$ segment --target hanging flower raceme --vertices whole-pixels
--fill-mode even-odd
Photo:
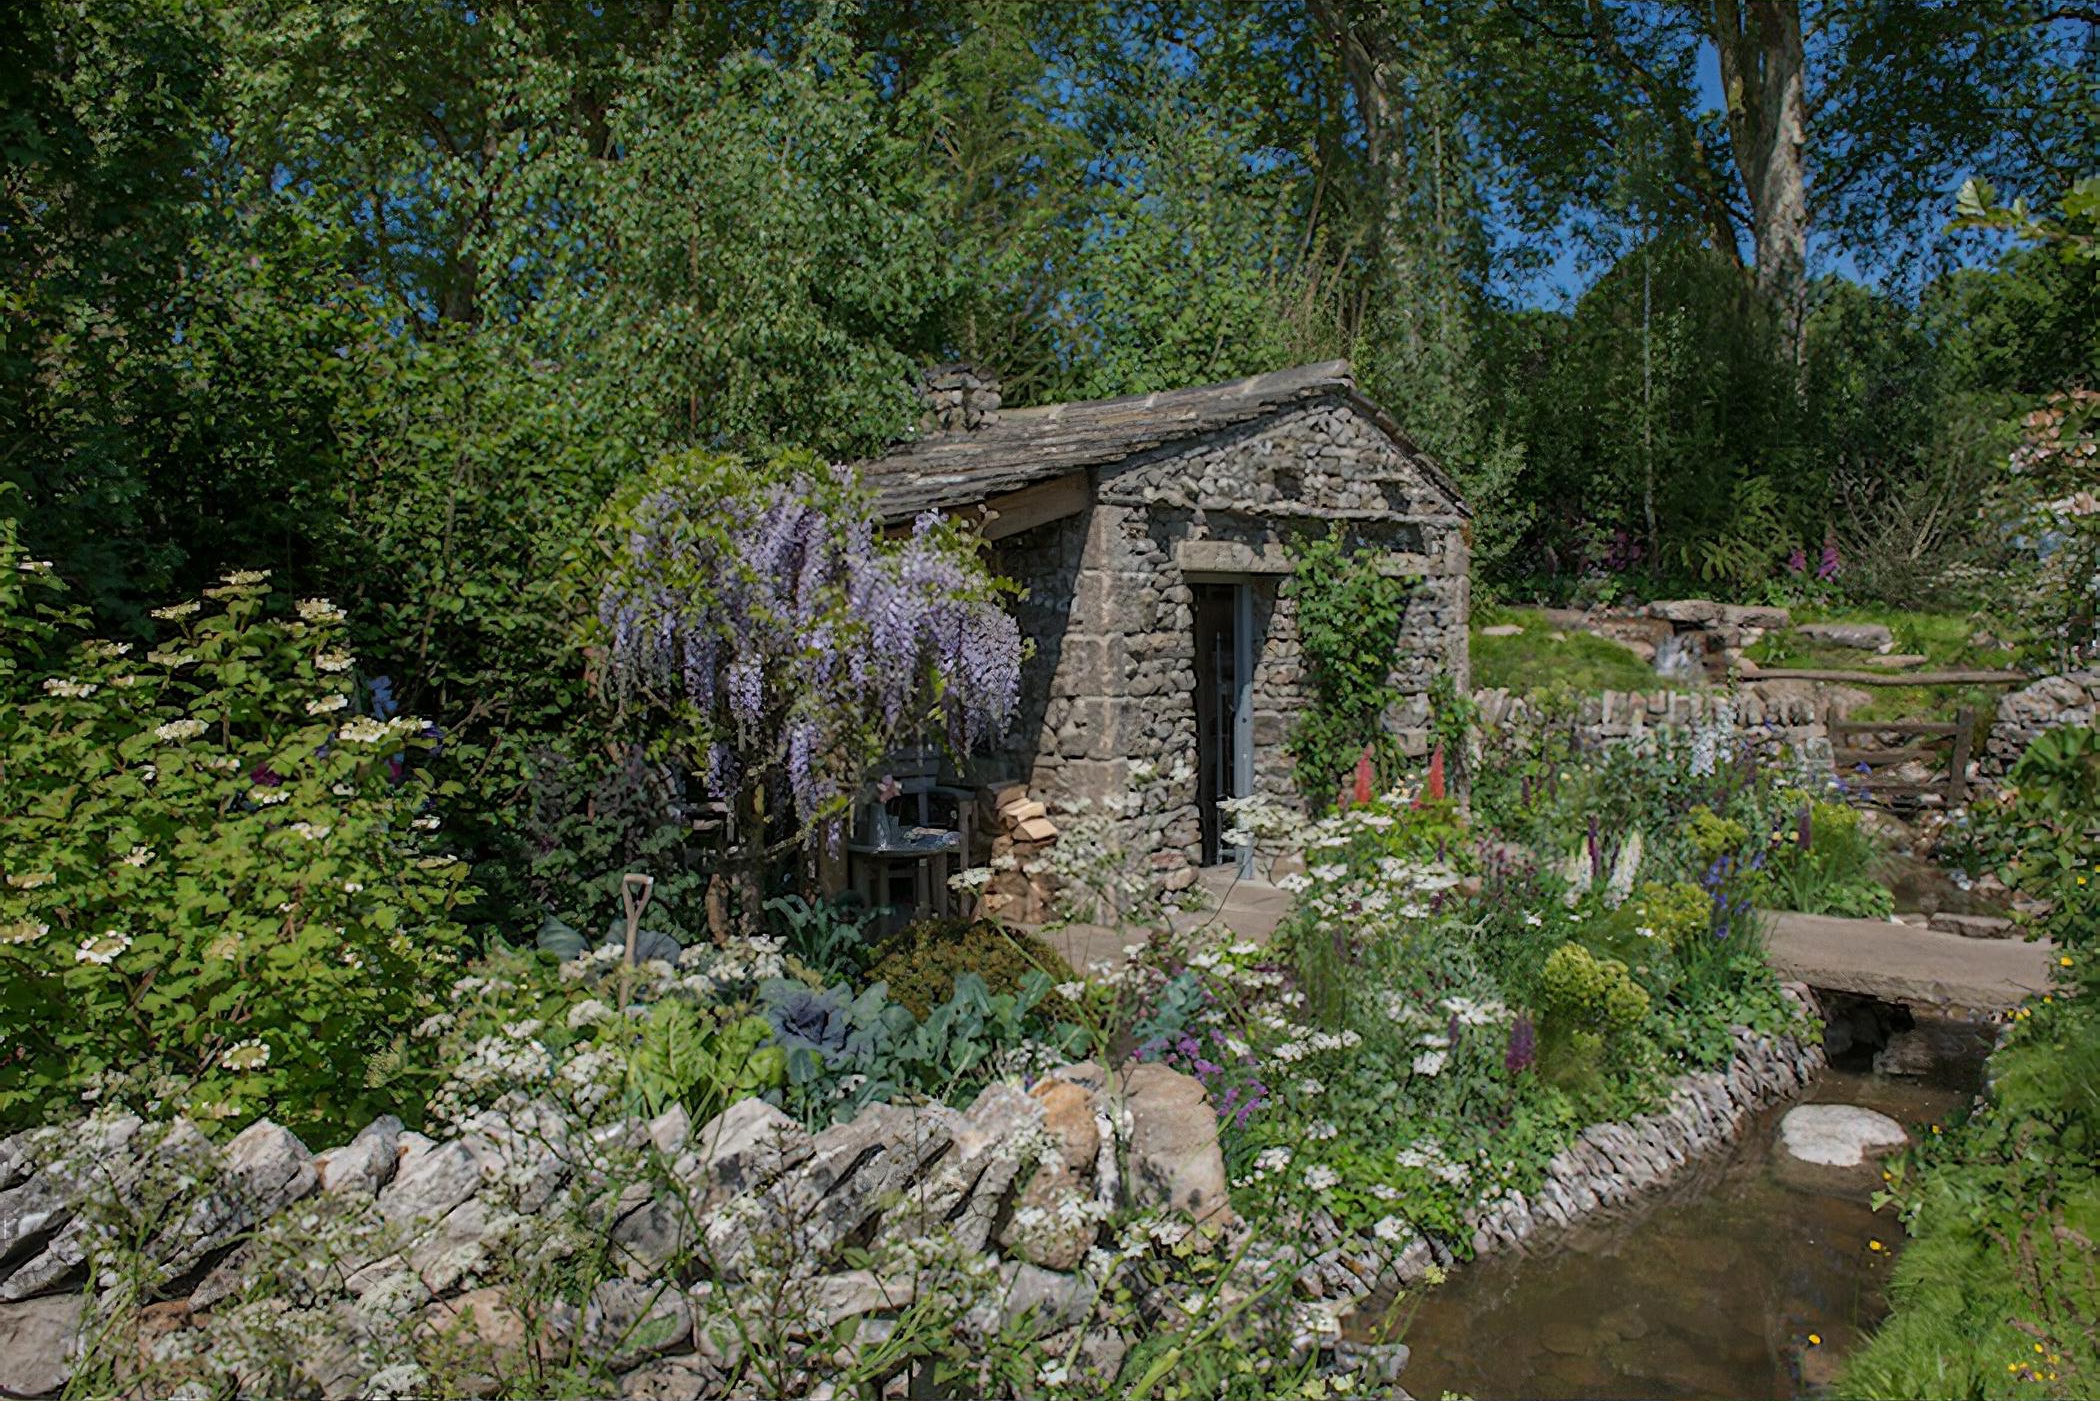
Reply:
[[[1018,706],[1021,640],[969,544],[955,527],[929,512],[900,540],[884,540],[871,504],[848,472],[796,454],[756,468],[731,458],[691,454],[665,459],[611,514],[618,541],[599,604],[611,689],[624,701],[644,699],[686,711],[694,720],[708,788],[726,798],[748,783],[781,784],[803,821],[814,821],[852,791],[881,752],[935,727],[962,753],[1006,731]]]

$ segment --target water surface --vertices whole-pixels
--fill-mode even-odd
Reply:
[[[1463,1267],[1422,1301],[1403,1337],[1413,1351],[1402,1382],[1419,1399],[1453,1392],[1489,1401],[1519,1398],[1789,1398],[1808,1395],[1887,1311],[1882,1290],[1903,1233],[1892,1212],[1873,1213],[1864,1192],[1844,1196],[1786,1185],[1774,1174],[1774,1144],[1784,1104],[1756,1116],[1731,1154],[1711,1160],[1669,1189],[1609,1221],[1587,1225],[1542,1255],[1496,1257]],[[1930,1084],[1844,1070],[1828,1070],[1799,1102],[1852,1103],[1879,1110],[1923,1133],[1971,1098],[1976,1070],[1972,1064],[1944,1072]]]

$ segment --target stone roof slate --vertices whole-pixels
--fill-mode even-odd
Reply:
[[[995,423],[972,430],[929,434],[858,465],[865,481],[876,491],[879,515],[887,524],[909,520],[926,510],[956,509],[1091,467],[1101,466],[1325,398],[1346,398],[1401,445],[1461,513],[1470,514],[1456,485],[1403,435],[1391,417],[1357,390],[1346,359],[1303,365],[1223,383],[1112,399],[1062,403],[1000,412]]]

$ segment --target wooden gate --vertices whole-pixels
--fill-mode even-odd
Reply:
[[[1926,795],[1939,793],[1948,809],[1966,802],[1966,773],[1974,733],[1975,711],[1965,706],[1951,723],[1923,721],[1831,721],[1826,725],[1832,743],[1835,771],[1849,785],[1890,806],[1903,802],[1913,806]],[[1945,762],[1944,777],[1923,783],[1897,777],[1890,771],[1913,761],[1926,763]],[[1895,735],[1914,741],[1894,747],[1882,747],[1878,736]],[[1859,745],[1857,739],[1875,737],[1871,744]]]

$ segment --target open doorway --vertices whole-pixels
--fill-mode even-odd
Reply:
[[[1249,794],[1252,789],[1253,598],[1247,583],[1201,583],[1192,585],[1195,644],[1198,803],[1203,865],[1245,861],[1250,854],[1225,844],[1222,836],[1227,828],[1222,802]]]

